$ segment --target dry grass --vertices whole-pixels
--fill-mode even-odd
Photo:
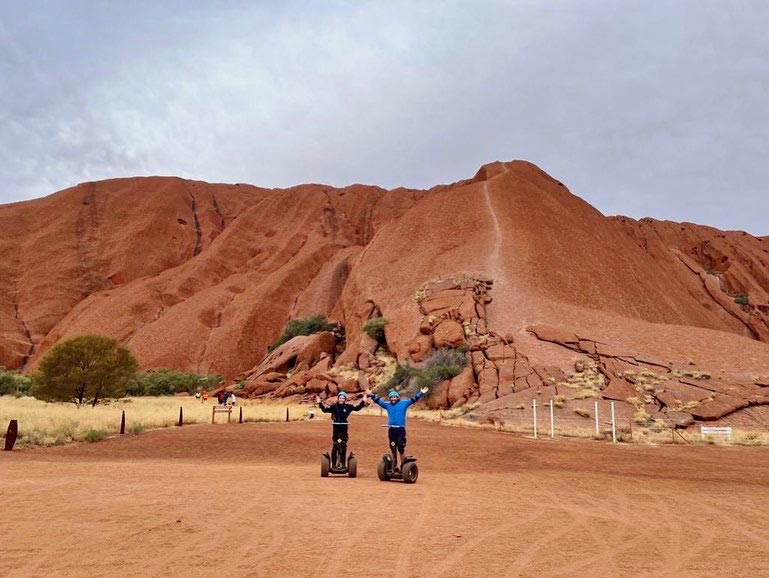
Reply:
[[[591,361],[581,365],[581,370],[571,374],[567,377],[566,381],[558,384],[558,386],[563,386],[578,390],[573,398],[578,399],[599,398],[601,392],[606,386],[605,376],[600,372],[596,363]]]
[[[193,397],[143,397],[120,400],[92,408],[88,406],[79,408],[73,404],[63,403],[46,403],[30,397],[15,398],[3,395],[0,399],[0,427],[4,430],[9,420],[17,418],[19,426],[19,446],[49,446],[89,440],[94,441],[119,432],[122,409],[126,411],[126,432],[135,434],[147,429],[173,426],[178,421],[179,407],[183,408],[184,424],[211,423],[212,400],[202,403]],[[239,406],[243,406],[244,422],[258,422],[285,421],[287,406],[291,420],[304,419],[307,413],[307,406],[260,400],[238,400],[238,407],[233,409],[233,420],[238,420]],[[217,422],[227,421],[225,415],[217,415]]]

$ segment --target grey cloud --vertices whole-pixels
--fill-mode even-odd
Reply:
[[[522,157],[538,164],[605,213],[686,220],[768,234],[769,110],[765,103],[769,88],[769,5],[763,2],[649,1],[323,2],[207,2],[123,3],[74,1],[5,2],[0,8],[0,202],[44,195],[81,181],[128,175],[169,174],[206,180],[284,186],[305,182],[423,187],[468,177],[484,162]]]

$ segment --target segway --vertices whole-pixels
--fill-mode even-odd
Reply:
[[[417,481],[419,473],[415,457],[411,456],[405,456],[401,471],[395,471],[393,465],[393,460],[391,454],[384,454],[378,466],[377,471],[379,480],[384,481],[399,480],[410,485]]]
[[[354,453],[350,452],[345,463],[334,462],[328,452],[322,454],[321,459],[321,477],[329,477],[329,475],[347,475],[351,478],[357,478],[357,459]],[[331,454],[336,456],[339,452],[335,450],[338,442],[335,441]]]

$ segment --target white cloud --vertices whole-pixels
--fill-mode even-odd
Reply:
[[[248,182],[264,186],[288,186],[303,182],[352,183],[422,187],[467,177],[483,162],[521,157],[534,161],[604,212],[696,221],[767,234],[764,215],[769,211],[769,116],[764,101],[769,89],[769,8],[762,2],[731,4],[699,1],[608,2],[575,0],[558,2],[327,2],[321,3],[179,2],[127,4],[62,1],[6,3],[0,9],[0,202],[42,195],[84,180],[141,174],[170,174],[213,181]]]

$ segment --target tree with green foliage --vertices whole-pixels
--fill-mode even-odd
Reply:
[[[80,406],[87,402],[94,406],[100,399],[120,397],[124,394],[127,386],[134,377],[138,367],[136,360],[128,349],[118,344],[114,339],[95,335],[86,335],[61,342],[48,351],[41,361],[38,374],[39,383],[33,389],[33,394],[40,399],[54,401],[71,401]]]
[[[315,315],[307,318],[292,320],[288,322],[283,334],[267,348],[270,352],[295,337],[301,335],[309,335],[325,331],[331,331],[335,329],[335,325],[328,322],[326,316],[322,315]]]

